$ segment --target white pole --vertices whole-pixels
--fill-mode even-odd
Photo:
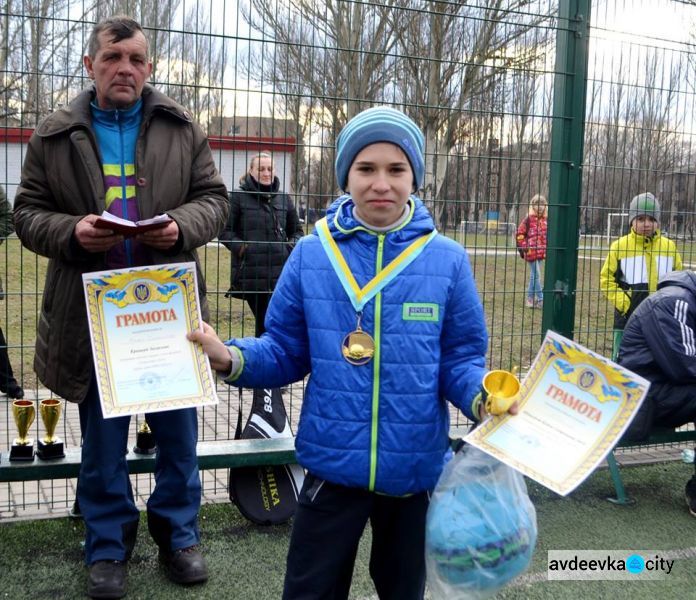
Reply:
[[[611,220],[612,216],[619,216],[621,217],[628,216],[628,213],[623,212],[621,213],[609,213],[607,219],[607,226],[606,239],[608,246],[611,242]]]

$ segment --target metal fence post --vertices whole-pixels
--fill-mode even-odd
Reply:
[[[589,37],[589,21],[591,0],[560,0],[557,36],[550,165],[548,239],[544,283],[544,308],[542,322],[542,336],[551,329],[569,338],[573,337],[575,314],[575,299],[578,253],[585,110]]]

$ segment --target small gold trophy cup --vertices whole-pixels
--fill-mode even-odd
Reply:
[[[37,455],[44,460],[63,458],[65,455],[63,442],[54,435],[56,427],[62,411],[62,402],[57,399],[45,399],[40,401],[39,409],[40,416],[46,430],[46,436],[38,441]]]
[[[156,451],[156,445],[153,434],[145,418],[144,417],[142,422],[138,429],[136,439],[136,444],[133,448],[133,452],[137,454],[148,455],[154,454]]]
[[[29,429],[35,418],[35,404],[33,401],[21,399],[22,400],[14,400],[12,404],[12,411],[14,420],[19,434],[19,438],[15,439],[11,447],[9,458],[12,461],[32,461],[34,457],[33,439],[27,437]]]
[[[519,380],[514,372],[503,370],[494,370],[487,372],[483,379],[483,387],[487,395],[485,406],[486,411],[490,414],[495,415],[500,415],[506,413],[514,402],[518,399],[521,385]]]

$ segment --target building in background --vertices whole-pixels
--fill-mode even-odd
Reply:
[[[215,162],[229,190],[235,189],[238,185],[239,179],[246,171],[251,158],[256,153],[263,151],[272,153],[276,169],[276,174],[281,182],[281,189],[287,190],[292,195],[293,191],[292,180],[292,172],[297,144],[294,137],[243,135],[217,135],[210,135],[209,139]],[[11,128],[0,128],[0,185],[5,185],[8,199],[12,204],[20,179],[21,169],[27,144],[34,130],[29,128]]]

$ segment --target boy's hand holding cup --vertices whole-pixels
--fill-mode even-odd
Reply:
[[[491,370],[484,376],[482,384],[482,395],[480,405],[480,415],[483,419],[487,414],[494,415],[501,415],[507,413],[516,414],[521,384],[516,375],[516,368],[512,371],[500,370]]]

